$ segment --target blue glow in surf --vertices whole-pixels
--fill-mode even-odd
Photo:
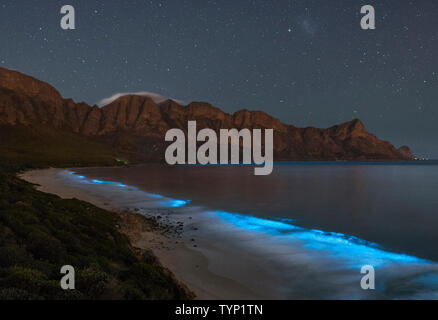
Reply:
[[[147,194],[151,197],[156,198],[160,198],[160,199],[165,197],[159,194],[149,194],[151,193]]]
[[[217,211],[216,214],[223,219],[243,229],[255,231],[259,231],[273,235],[279,235],[286,231],[290,231],[300,229],[298,227],[288,224],[281,222],[258,218],[251,216],[230,213],[221,211]]]
[[[111,181],[107,181],[96,179],[88,179],[84,176],[82,175],[78,175],[74,172],[69,172],[69,174],[72,174],[76,177],[81,180],[82,183],[92,184],[103,185],[103,184],[114,185],[122,188],[126,188],[129,186],[128,185],[118,182]],[[132,190],[139,190],[135,187],[131,187],[133,186],[129,187]]]
[[[168,200],[160,202],[161,205],[168,207],[176,208],[178,207],[182,207],[190,203],[190,200],[180,200],[168,199]]]
[[[278,241],[285,241],[297,243],[301,242],[302,247],[307,249],[326,253],[333,257],[344,261],[347,266],[353,268],[359,268],[364,265],[372,265],[376,268],[384,266],[390,263],[409,264],[432,263],[432,262],[412,256],[401,253],[397,253],[386,251],[377,244],[352,236],[340,233],[330,232],[314,229],[308,229],[292,224],[293,219],[279,219],[273,220],[260,218],[252,216],[221,211],[217,211],[213,213],[226,222],[244,230],[263,233],[268,235],[275,236]],[[191,200],[183,200],[167,198],[158,194],[152,194],[146,193],[148,197],[159,199],[158,205],[171,208],[179,208],[190,204]],[[75,175],[83,183],[102,185],[106,184],[128,189],[133,190],[138,190],[137,188],[123,184],[119,182],[99,180],[100,179],[86,179],[86,177]]]
[[[327,232],[320,230],[304,228],[280,221],[275,221],[238,214],[220,211],[213,212],[225,221],[235,226],[246,230],[259,232],[273,236],[277,236],[279,241],[289,241],[293,242],[302,241],[303,247],[308,249],[327,253],[331,256],[345,261],[348,267],[353,268],[359,268],[364,265],[371,265],[376,268],[384,266],[390,263],[410,264],[411,263],[433,263],[416,257],[400,253],[395,253],[383,250],[378,244],[366,241],[353,236],[346,235],[341,233]]]
[[[426,263],[427,261],[415,257],[400,253],[395,253],[383,250],[377,244],[368,242],[357,238],[344,235],[345,234],[323,232],[319,230],[304,230],[293,235],[298,239],[305,241],[304,247],[309,249],[328,252],[333,256],[342,259],[347,260],[350,267],[360,267],[367,264],[374,266],[375,268],[384,266],[389,263]]]
[[[112,181],[108,181],[96,179],[88,179],[82,175],[78,175],[74,172],[70,170],[69,174],[73,175],[79,179],[81,183],[101,185],[111,185],[116,186],[122,188],[126,188],[130,190],[138,190],[138,188],[131,186],[118,182]],[[159,194],[146,193],[147,196],[158,199],[162,199],[164,200],[159,202],[159,205],[162,206],[174,208],[182,207],[190,203],[192,200],[182,200],[166,198]]]

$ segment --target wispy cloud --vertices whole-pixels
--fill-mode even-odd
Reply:
[[[117,93],[107,98],[105,98],[98,102],[98,106],[102,107],[111,103],[119,98],[123,96],[130,95],[135,95],[139,96],[148,97],[152,99],[155,103],[159,103],[165,101],[169,99],[173,100],[180,104],[184,104],[184,101],[179,100],[163,96],[157,93],[144,91],[140,91],[142,92],[138,92],[128,93],[130,92],[122,93]]]

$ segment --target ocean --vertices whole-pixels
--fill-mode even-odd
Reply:
[[[335,162],[318,162],[308,163],[292,162],[275,164],[273,173],[268,176],[254,176],[252,166],[170,166],[154,164],[120,168],[88,168],[75,170],[75,178],[91,184],[110,184],[121,189],[132,187],[151,197],[163,197],[166,201],[155,202],[156,206],[172,208],[176,214],[189,214],[199,221],[198,239],[204,237],[204,243],[213,246],[250,256],[238,268],[254,268],[270,280],[254,284],[242,274],[242,283],[260,292],[268,286],[273,298],[354,298],[438,298],[438,249],[438,163],[432,162],[385,163]],[[364,264],[376,268],[376,290],[367,291],[360,288],[361,268]],[[235,270],[231,274],[222,262],[220,267],[211,266],[212,270],[224,276],[239,277]]]

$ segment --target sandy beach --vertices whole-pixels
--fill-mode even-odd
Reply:
[[[82,169],[49,169],[24,172],[21,177],[25,180],[38,185],[39,190],[66,198],[75,198],[86,201],[104,209],[116,212],[122,217],[121,229],[129,238],[133,246],[142,250],[151,250],[165,268],[171,271],[175,277],[195,294],[197,299],[389,299],[407,298],[436,297],[437,291],[433,285],[438,277],[438,266],[435,262],[404,254],[388,251],[376,244],[345,234],[301,227],[290,221],[264,218],[237,212],[224,211],[195,203],[182,195],[174,194],[169,198],[169,189],[157,191],[164,194],[151,193],[153,189],[140,183],[149,178],[151,183],[161,178],[167,183],[178,179],[165,170],[160,171],[160,177],[142,173],[137,180],[122,175],[129,169],[86,168]],[[377,291],[362,290],[360,283],[362,266],[372,264],[378,271],[379,279]],[[133,168],[134,172],[139,172],[140,168]]]
[[[41,170],[28,171],[20,175],[22,179],[37,185],[36,188],[40,191],[53,194],[65,199],[74,198],[88,202],[101,208],[119,213],[125,222],[127,214],[143,216],[157,222],[157,228],[151,228],[147,220],[137,219],[131,220],[130,227],[122,226],[122,231],[127,234],[132,243],[133,247],[152,251],[158,258],[162,265],[171,271],[179,281],[186,285],[190,290],[196,294],[196,299],[261,299],[267,297],[252,290],[234,279],[220,275],[211,270],[216,269],[213,264],[226,258],[239,260],[238,253],[232,258],[232,252],[225,252],[218,248],[196,240],[199,231],[196,220],[186,214],[174,216],[174,209],[162,208],[153,208],[155,204],[143,200],[146,198],[141,190],[113,188],[107,185],[97,188],[93,185],[76,183],[68,178],[72,171],[61,169],[45,169]],[[229,270],[239,278],[240,270]],[[256,282],[257,275],[253,275]]]

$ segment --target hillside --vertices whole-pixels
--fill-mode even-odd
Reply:
[[[101,108],[83,103],[76,103],[69,99],[63,99],[59,92],[48,84],[15,71],[0,68],[0,125],[4,132],[22,132],[24,127],[39,131],[42,127],[51,134],[41,141],[35,141],[34,148],[24,148],[29,153],[36,151],[36,147],[46,143],[53,146],[54,151],[59,143],[52,136],[60,132],[70,136],[65,141],[63,148],[71,147],[72,152],[77,149],[74,144],[81,139],[85,144],[97,145],[106,152],[93,152],[94,147],[86,148],[92,152],[83,154],[91,159],[99,154],[104,154],[106,159],[125,156],[134,161],[163,161],[165,146],[164,136],[168,129],[175,128],[186,130],[187,121],[196,119],[198,130],[208,127],[217,131],[222,128],[250,128],[274,128],[274,160],[412,160],[413,156],[407,146],[397,149],[387,141],[381,140],[367,131],[363,123],[357,119],[327,129],[309,128],[299,128],[285,124],[261,111],[240,110],[232,115],[224,112],[208,103],[196,102],[183,106],[171,100],[156,104],[151,98],[131,95],[121,97],[110,104]],[[16,151],[8,142],[3,142],[3,146]]]
[[[31,184],[22,181],[0,168],[0,245],[0,300],[81,299],[184,299],[193,298],[192,294],[175,281],[171,274],[159,264],[155,257],[150,252],[139,252],[132,248],[127,237],[120,232],[117,227],[121,222],[121,216],[76,199],[64,200],[56,196],[36,191]],[[60,269],[62,265],[75,265],[76,283],[76,291],[65,291],[60,289]]]

